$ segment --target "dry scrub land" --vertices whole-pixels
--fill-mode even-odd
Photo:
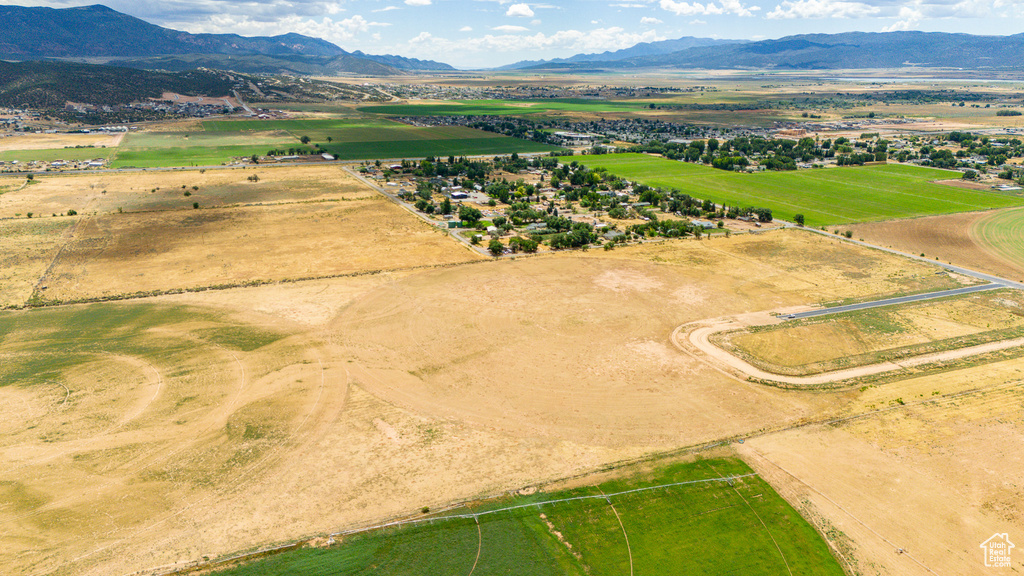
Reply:
[[[1022,441],[1020,359],[861,390],[787,391],[738,380],[674,348],[669,337],[678,325],[713,317],[840,300],[955,287],[956,281],[929,265],[796,230],[483,262],[450,239],[343,178],[320,177],[326,196],[306,205],[281,198],[278,186],[303,190],[301,173],[266,171],[250,207],[225,199],[219,208],[135,212],[160,197],[149,183],[80,180],[90,199],[77,217],[3,221],[3,230],[18,242],[0,244],[0,257],[15,259],[2,290],[6,301],[23,301],[42,276],[47,299],[73,299],[251,280],[322,276],[314,280],[170,295],[134,300],[0,312],[0,563],[13,573],[99,575],[151,570],[318,534],[592,471],[609,462],[746,435],[747,443],[720,448],[726,455],[739,453],[826,535],[843,563],[865,574],[925,574],[917,560],[942,574],[982,574],[977,545],[995,531],[1024,532],[1019,503],[1024,468],[1011,448]],[[217,186],[245,191],[251,171],[166,174],[176,188],[197,182],[202,205]],[[53,206],[76,199],[65,180],[25,188]],[[855,421],[818,426],[823,418],[866,414]],[[896,554],[890,541],[906,547],[914,556]],[[1007,443],[979,451],[991,437]],[[329,276],[388,269],[373,275]],[[31,227],[63,223],[42,233]],[[34,236],[40,253],[29,258]]]

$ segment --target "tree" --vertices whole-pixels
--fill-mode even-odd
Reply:
[[[441,204],[441,213],[447,215],[452,213],[452,206],[450,198],[445,197]]]
[[[799,226],[804,226],[805,220],[805,218],[803,214],[795,214],[794,217],[794,222]]]
[[[329,144],[333,141],[333,138],[331,136],[327,136],[326,139]]]
[[[304,135],[300,138],[300,142],[303,144],[309,144],[311,140],[309,136],[305,135]]]
[[[488,249],[491,254],[496,257],[501,255],[504,250],[504,245],[497,239],[492,239],[488,245]]]
[[[465,205],[461,205],[458,214],[460,220],[472,223],[478,222],[482,217],[482,212],[478,209]]]
[[[254,154],[251,157],[251,161],[253,164],[257,164],[259,163],[259,159],[258,155]]]
[[[199,207],[199,203],[198,202],[194,202],[193,204],[193,208],[196,209],[200,208]]]

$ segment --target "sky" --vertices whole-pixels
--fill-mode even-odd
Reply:
[[[551,59],[626,48],[636,44],[686,36],[756,40],[806,33],[867,32],[910,30],[1006,35],[1024,32],[1024,0],[726,0],[690,1],[664,0],[577,0],[534,2],[511,0],[142,0],[106,0],[104,5],[162,26],[195,33],[233,33],[250,36],[295,32],[328,40],[346,50],[377,54],[392,54],[444,62],[459,68],[488,68],[525,60]],[[13,4],[59,8],[97,3],[96,1],[62,0],[55,1],[15,0]]]

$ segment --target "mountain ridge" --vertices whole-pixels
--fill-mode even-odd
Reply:
[[[859,32],[802,34],[773,39],[720,46],[695,46],[671,53],[637,56],[616,60],[558,63],[557,69],[570,70],[575,67],[618,69],[654,68],[703,69],[837,69],[922,67],[945,68],[1024,70],[1024,33],[1007,36],[992,36],[937,32],[899,31],[895,32]],[[525,70],[540,70],[552,63],[544,63],[521,68]]]
[[[272,58],[310,58],[306,65],[312,75],[329,71],[358,73],[369,71],[378,74],[391,75],[424,70],[455,70],[449,64],[390,55],[382,56],[348,52],[331,42],[294,33],[268,37],[248,37],[235,34],[197,34],[165,28],[117,11],[103,5],[95,5],[67,8],[31,7],[0,5],[0,58],[27,61],[51,58],[89,58],[130,59],[136,67],[144,67],[146,59],[193,55],[257,55]],[[316,69],[316,59],[335,59],[352,65],[351,70],[338,66]]]

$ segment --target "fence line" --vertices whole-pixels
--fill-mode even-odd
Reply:
[[[633,493],[686,485],[715,482],[731,482],[739,479],[757,476],[756,472],[746,474],[679,482],[639,488],[610,494],[586,495],[560,499],[541,501],[474,513],[458,514],[395,521],[377,525],[332,533],[330,537],[350,535],[392,527],[453,519],[477,519],[482,516],[520,509],[559,503],[595,499],[606,500],[610,498]]]

